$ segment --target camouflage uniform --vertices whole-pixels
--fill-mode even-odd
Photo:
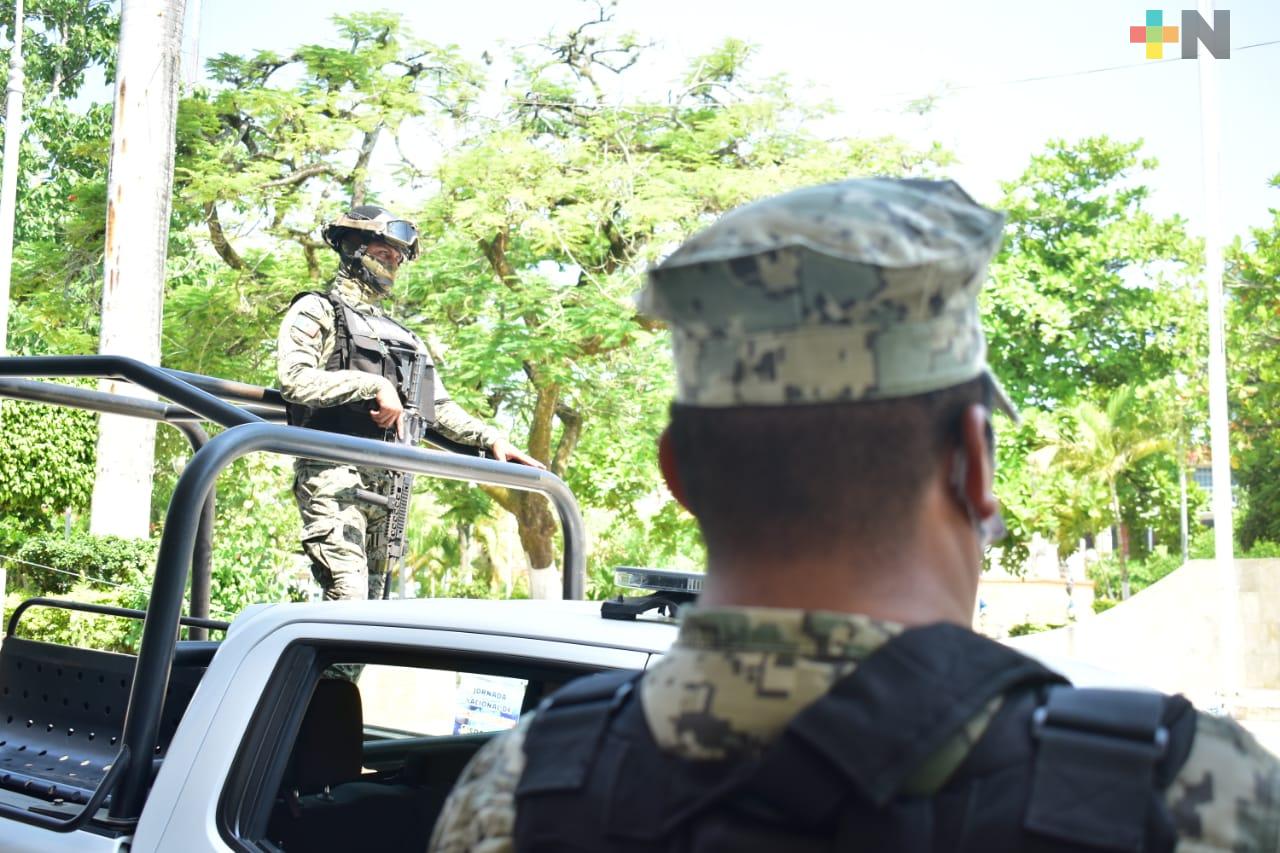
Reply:
[[[295,463],[294,491],[303,521],[302,545],[327,600],[380,598],[384,580],[387,509],[352,498],[356,488],[388,494],[391,475],[386,470],[333,464],[301,459]],[[352,370],[326,371],[325,366],[335,345],[334,313],[331,303],[317,295],[307,295],[293,304],[282,323],[278,341],[278,375],[281,391],[288,401],[314,407],[329,407],[374,397],[386,381],[383,377]],[[435,427],[449,438],[479,447],[489,446],[501,436],[496,430],[471,416],[450,399],[437,374],[435,389]],[[385,316],[372,289],[340,273],[331,290],[361,313]]]
[[[976,301],[988,261],[998,246],[1003,217],[980,207],[952,182],[868,179],[809,188],[740,208],[688,241],[650,274],[640,305],[671,324],[680,403],[696,406],[799,405],[906,397],[957,385],[984,375],[992,381],[997,405],[1015,418],[1016,411],[989,371]],[[640,680],[639,697],[646,724],[661,750],[690,761],[707,761],[756,754],[780,735],[789,722],[903,627],[862,615],[747,607],[700,609],[685,610],[677,642]],[[1200,714],[1190,755],[1165,794],[1184,851],[1280,851],[1280,763],[1233,721]],[[523,746],[532,717],[485,746],[462,775],[437,824],[429,849],[443,853],[514,851],[515,791],[527,761]],[[1003,700],[996,698],[917,770],[902,793],[926,793],[939,789],[982,735]]]
[[[788,722],[902,627],[858,615],[759,608],[691,609],[685,612],[676,644],[640,681],[644,716],[659,747],[689,760],[716,760],[759,751],[781,733]],[[1280,849],[1280,763],[1233,721],[1201,714],[1191,754],[1165,796],[1180,836],[1178,853],[1207,853],[1211,851],[1274,851]],[[514,731],[494,739],[478,753],[459,780],[439,820],[430,848],[437,853],[509,853],[514,850],[515,789],[524,768],[523,736],[533,716],[528,714]],[[998,699],[916,773],[903,790],[906,794],[934,791],[958,767],[998,708]]]

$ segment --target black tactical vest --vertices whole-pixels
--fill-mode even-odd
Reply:
[[[1186,699],[1145,692],[1070,688],[1062,677],[1011,649],[956,626],[938,625],[908,630],[873,653],[824,697],[801,712],[759,759],[693,762],[662,753],[650,735],[636,691],[638,672],[607,673],[575,682],[543,702],[524,740],[527,764],[516,791],[515,848],[519,851],[734,851],[898,851],[983,853],[1021,851],[1172,851],[1177,837],[1162,795],[1189,754],[1197,715]],[[977,744],[941,788],[926,796],[901,793],[915,771],[997,695],[1006,700]]]
[[[320,295],[332,305],[335,319],[335,336],[334,349],[325,366],[326,370],[355,370],[384,376],[396,387],[404,403],[410,375],[416,359],[426,359],[428,364],[417,405],[424,421],[430,425],[434,417],[434,377],[429,354],[419,338],[410,330],[388,318],[358,311],[335,294],[310,291],[296,295],[290,305],[308,295]],[[378,426],[369,415],[375,401],[371,399],[356,401],[338,406],[319,408],[287,403],[286,408],[289,424],[355,436],[394,440],[395,434]]]

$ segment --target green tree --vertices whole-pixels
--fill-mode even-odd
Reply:
[[[96,348],[101,291],[102,237],[105,221],[105,179],[111,120],[111,104],[82,104],[80,94],[88,71],[98,69],[112,77],[119,16],[108,0],[32,0],[26,4],[24,43],[27,119],[20,164],[9,342],[13,353],[90,352]],[[12,37],[12,4],[0,8],[0,26]],[[6,62],[0,64],[0,75],[8,74]]]
[[[716,214],[759,196],[803,184],[860,174],[924,172],[944,158],[936,151],[916,152],[893,140],[822,139],[807,131],[829,110],[797,100],[783,79],[758,80],[749,73],[750,46],[731,39],[710,54],[694,58],[669,97],[658,102],[614,97],[646,48],[636,36],[614,32],[610,14],[603,9],[597,18],[514,56],[517,69],[497,115],[473,115],[465,124],[466,134],[437,170],[441,189],[423,210],[426,254],[402,293],[410,305],[420,305],[444,345],[453,392],[524,432],[530,452],[567,480],[585,502],[629,515],[638,498],[658,492],[652,448],[670,392],[665,335],[635,311],[630,298],[640,285],[642,271]],[[491,488],[493,498],[516,517],[531,569],[554,566],[554,519],[545,501],[527,493]]]
[[[64,509],[80,513],[87,509],[93,481],[93,463],[97,416],[89,412],[57,408],[44,404],[8,401],[0,409],[0,553],[12,555],[14,547],[31,534],[49,530],[59,523]]]
[[[1017,403],[1052,408],[1085,397],[1102,398],[1107,392],[1128,385],[1143,385],[1179,372],[1193,378],[1201,375],[1202,334],[1190,284],[1200,264],[1199,246],[1187,236],[1182,218],[1157,219],[1143,207],[1150,189],[1138,181],[1155,167],[1155,160],[1137,158],[1141,143],[1121,143],[1102,136],[1074,142],[1052,141],[1017,180],[1005,184],[1001,207],[1009,214],[1005,241],[992,266],[991,281],[983,294],[983,315],[990,339],[990,360]]]
[[[1154,430],[1150,422],[1144,423],[1135,408],[1135,392],[1130,388],[1122,387],[1110,393],[1104,407],[1088,401],[1078,402],[1063,421],[1055,445],[1061,462],[1079,478],[1080,483],[1104,490],[1110,512],[1109,520],[1118,536],[1114,544],[1121,575],[1122,598],[1129,598],[1129,580],[1124,542],[1125,518],[1120,497],[1121,478],[1147,457],[1173,450],[1172,441]]]
[[[414,212],[423,232],[424,257],[400,271],[393,311],[432,342],[451,394],[474,412],[497,420],[568,481],[586,506],[607,509],[672,542],[686,540],[688,528],[633,509],[640,499],[662,494],[650,459],[671,388],[664,332],[636,314],[630,300],[645,267],[718,212],[768,192],[850,174],[924,172],[945,159],[939,151],[915,151],[894,140],[823,140],[804,129],[830,113],[827,106],[800,104],[782,79],[759,80],[746,72],[751,48],[736,40],[693,62],[672,96],[657,102],[615,96],[645,48],[640,39],[615,30],[608,11],[579,27],[512,54],[517,70],[504,87],[480,99],[484,77],[452,49],[415,40],[396,16],[376,12],[335,18],[343,47],[303,46],[288,55],[218,56],[210,66],[219,85],[186,101],[180,118],[178,183],[188,247],[171,266],[164,358],[174,366],[271,381],[275,323],[292,292],[322,285],[334,260],[316,237],[317,226],[346,204],[375,201]],[[488,494],[516,517],[530,567],[554,566],[556,520],[543,500],[496,488]],[[436,156],[408,143],[430,137],[445,141]],[[466,505],[471,514],[489,511],[479,503]]]
[[[1237,454],[1239,485],[1243,491],[1244,507],[1238,528],[1242,548],[1249,549],[1259,542],[1280,542],[1280,480],[1275,473],[1280,466],[1280,368],[1280,210],[1272,209],[1270,226],[1251,230],[1252,246],[1237,240],[1229,252],[1227,344],[1232,398],[1233,453]],[[1280,187],[1280,174],[1272,179],[1272,186]]]
[[[1141,181],[1156,163],[1139,157],[1140,145],[1094,136],[1071,143],[1054,139],[1018,178],[1003,185],[1002,207],[1008,214],[1005,242],[992,264],[990,281],[981,296],[993,367],[1024,414],[1023,426],[1000,425],[1001,461],[997,484],[1012,536],[1006,551],[1018,559],[1033,532],[1049,535],[1064,551],[1073,549],[1079,538],[1115,521],[1109,487],[1092,488],[1086,470],[1064,465],[1052,448],[1079,435],[1076,407],[1085,404],[1102,413],[1115,391],[1128,387],[1139,389],[1135,409],[1162,413],[1160,429],[1191,447],[1203,431],[1205,326],[1193,286],[1201,252],[1178,216],[1161,221],[1144,209],[1149,190]],[[1177,463],[1164,456],[1128,469],[1115,483],[1128,522],[1177,524]]]

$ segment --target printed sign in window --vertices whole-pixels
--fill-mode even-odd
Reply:
[[[502,731],[514,728],[519,718],[527,685],[527,680],[515,678],[467,673],[458,673],[457,678],[455,714],[453,734],[466,734]]]

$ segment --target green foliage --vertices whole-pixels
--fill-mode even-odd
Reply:
[[[630,300],[644,267],[715,213],[778,189],[851,174],[928,172],[947,159],[937,148],[918,152],[895,140],[825,140],[805,129],[830,109],[798,100],[783,80],[752,76],[750,47],[734,39],[691,63],[677,90],[664,104],[615,96],[646,47],[635,35],[616,31],[607,10],[597,20],[511,52],[516,71],[502,89],[479,99],[486,82],[454,49],[417,41],[394,14],[364,13],[334,18],[341,46],[303,45],[288,54],[221,55],[209,63],[215,86],[184,101],[179,118],[175,221],[192,226],[177,241],[166,308],[165,360],[175,366],[247,377],[270,377],[274,324],[292,292],[323,285],[334,258],[316,236],[317,226],[345,204],[381,200],[369,164],[390,159],[399,173],[394,205],[422,227],[423,257],[400,272],[393,311],[432,341],[452,395],[471,411],[495,421],[568,480],[583,504],[618,514],[605,550],[627,556],[671,553],[692,543],[692,524],[671,506],[647,522],[636,518],[634,505],[662,493],[651,459],[671,390],[665,333],[637,316]],[[488,495],[518,518],[531,560],[554,554],[553,520],[541,499],[492,489]],[[490,509],[470,503],[428,522],[436,531],[420,553],[422,565],[445,565],[444,542]],[[402,134],[425,129],[448,141],[432,174],[423,173],[400,145]],[[457,581],[428,572],[423,585],[453,589]],[[241,240],[232,231],[256,226],[267,240]],[[431,487],[441,499],[460,497],[450,486]],[[626,541],[637,523],[646,543]]]
[[[110,104],[81,104],[75,100],[90,69],[101,68],[110,80],[118,34],[118,11],[107,0],[32,0],[26,4],[24,33],[25,129],[21,151],[15,223],[15,243],[8,348],[15,354],[90,352],[96,350],[105,216],[105,187],[111,116]],[[11,37],[13,30],[13,4],[0,8],[0,25]],[[1,64],[0,75],[7,74],[7,63]]]
[[[1023,636],[1052,630],[1063,627],[1063,624],[1058,624],[1036,623],[1027,622],[1014,625],[1009,628],[1009,636],[1014,637]]]
[[[1137,180],[1155,167],[1154,161],[1137,159],[1140,143],[1123,143],[1095,136],[1072,144],[1053,140],[1019,179],[1004,185],[1005,197],[1001,205],[1008,214],[1005,243],[993,264],[990,283],[983,293],[983,318],[990,336],[990,360],[1016,402],[1047,407],[1076,400],[1083,391],[1099,396],[1120,387],[1171,376],[1178,370],[1191,377],[1203,373],[1196,358],[1203,345],[1198,311],[1192,311],[1191,276],[1199,270],[1200,254],[1179,217],[1159,221],[1143,208],[1149,189]]]
[[[124,585],[151,571],[155,563],[156,542],[77,533],[69,537],[57,533],[31,537],[26,540],[14,555],[18,561],[9,567],[8,584],[37,594],[65,594],[74,586],[94,582],[104,582],[109,585]]]
[[[87,509],[92,490],[97,417],[94,413],[42,404],[6,400],[0,406],[0,519],[0,550],[9,550],[28,535],[49,530],[61,522],[61,513],[68,508],[77,512]]]
[[[270,457],[255,455],[234,462],[219,480],[212,556],[211,609],[225,617],[236,614],[248,604],[286,600],[289,596],[285,581],[297,564],[299,521],[295,503],[288,487],[289,479],[286,469]]]
[[[509,51],[514,72],[497,87],[452,47],[420,41],[392,13],[366,12],[335,18],[333,42],[210,60],[211,86],[184,99],[178,119],[176,183],[166,293],[163,359],[169,366],[272,384],[276,325],[292,293],[324,286],[335,262],[316,227],[349,203],[384,202],[420,223],[424,256],[402,270],[392,311],[431,341],[451,393],[469,410],[495,422],[565,478],[589,514],[594,514],[589,591],[608,595],[613,565],[701,565],[697,528],[659,485],[653,450],[672,391],[666,332],[635,313],[631,299],[646,267],[722,210],[797,185],[862,174],[936,174],[950,159],[938,146],[916,149],[896,139],[828,139],[815,134],[832,107],[807,101],[787,80],[754,74],[752,46],[732,38],[690,62],[661,98],[639,93],[632,72],[645,56],[645,40],[617,28],[607,7],[595,20]],[[1190,289],[1200,255],[1180,219],[1159,220],[1145,210],[1150,163],[1137,146],[1100,137],[1050,145],[1004,190],[1010,230],[984,297],[993,364],[1024,411],[1023,425],[1000,424],[999,496],[1012,534],[1004,553],[1016,564],[1036,531],[1067,547],[1119,518],[1135,531],[1153,525],[1161,542],[1175,541],[1178,462],[1171,454],[1137,455],[1110,469],[1098,458],[1068,464],[1117,389],[1132,388],[1135,416],[1122,426],[1135,442],[1163,436],[1187,449],[1202,441],[1204,329]],[[31,0],[32,77],[53,96],[34,98],[24,158],[10,341],[16,353],[87,352],[96,349],[110,108],[68,104],[86,68],[109,65],[116,23],[109,3],[90,0],[78,22],[66,16],[76,0]],[[1246,503],[1242,541],[1280,540],[1280,491],[1272,482],[1280,448],[1270,417],[1279,404],[1275,281],[1280,278],[1280,214],[1276,225],[1233,254],[1232,362]],[[246,460],[220,478],[214,604],[225,611],[285,594],[281,579],[296,569],[297,523],[286,472]],[[503,510],[515,515],[531,555],[556,553],[554,520],[542,501],[520,493],[423,483],[438,504],[411,542],[410,561],[424,590],[510,595],[491,554],[470,540]],[[11,423],[7,402],[0,452],[0,546],[44,530],[64,507],[83,508],[91,485],[93,417],[59,411],[54,433],[45,422]],[[188,451],[179,438],[161,432],[156,516]]]
[[[1122,564],[1115,554],[1109,554],[1089,566],[1089,576],[1096,584],[1095,612],[1102,612],[1097,609],[1096,600],[1122,599],[1122,582],[1126,571],[1131,594],[1137,593],[1160,580],[1183,565],[1180,553],[1168,553],[1161,547],[1154,552],[1144,558],[1125,561],[1122,573]]]
[[[5,561],[8,571],[6,584],[9,591],[4,600],[5,613],[9,613],[24,600],[39,596],[50,596],[76,602],[136,609],[146,609],[157,542],[149,540],[128,540],[110,536],[100,537],[78,532],[67,538],[60,533],[30,537],[13,556],[17,559]],[[136,652],[142,625],[141,621],[84,613],[61,608],[35,607],[23,614],[18,635],[51,642],[125,652]]]
[[[24,76],[29,100],[72,98],[78,94],[84,82],[86,70],[95,67],[102,68],[107,79],[112,79],[119,28],[119,15],[110,0],[27,0],[24,9]],[[0,12],[0,26],[11,44],[14,33],[14,4],[7,4]]]
[[[27,638],[65,645],[85,647],[133,654],[137,652],[142,630],[142,620],[92,614],[56,607],[34,607],[24,613],[19,624],[18,635]],[[105,590],[84,584],[77,584],[59,598],[91,604],[139,609],[146,609],[146,595],[135,591],[133,587],[116,590]],[[20,591],[6,595],[4,602],[5,613],[9,613],[29,596]],[[133,577],[134,585],[143,583],[143,577]]]
[[[1280,429],[1276,416],[1280,402],[1280,305],[1280,209],[1271,209],[1272,221],[1268,227],[1252,229],[1252,247],[1238,240],[1228,253],[1229,285],[1227,343],[1229,360],[1233,423],[1232,442],[1239,485],[1245,494],[1244,510],[1236,531],[1245,550],[1260,541],[1280,541],[1280,479],[1274,475],[1280,467]],[[1280,188],[1280,174],[1271,183]]]
[[[1241,556],[1248,559],[1275,559],[1280,558],[1280,542],[1261,540],[1254,540],[1246,551]]]
[[[1012,537],[1005,547],[1017,565],[1025,554],[1025,543],[1035,531],[1051,537],[1063,551],[1073,550],[1080,537],[1123,522],[1136,532],[1154,526],[1162,543],[1178,541],[1178,446],[1190,448],[1202,433],[1205,331],[1191,286],[1201,258],[1181,219],[1158,220],[1144,209],[1148,190],[1140,181],[1155,163],[1138,158],[1139,145],[1096,136],[1072,144],[1053,140],[1018,179],[1005,185],[1006,238],[982,298],[992,365],[1023,412],[1022,426],[1001,425],[997,489]],[[1204,498],[1197,489],[1188,490],[1192,513]]]
[[[1102,613],[1116,606],[1120,602],[1116,599],[1110,598],[1103,598],[1099,597],[1094,599],[1092,607],[1095,614]]]

